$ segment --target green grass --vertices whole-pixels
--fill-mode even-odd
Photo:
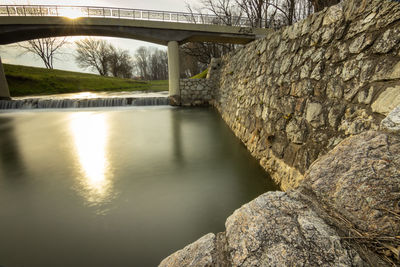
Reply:
[[[205,69],[204,71],[190,78],[191,79],[205,79],[207,75],[208,71],[208,69]]]
[[[131,79],[126,79],[110,77],[103,77],[98,75],[75,72],[56,70],[50,70],[42,68],[31,67],[16,65],[4,64],[4,68],[11,95],[14,96],[41,95],[47,94],[70,93],[89,91],[93,92],[108,91],[164,91],[168,90],[168,80],[158,81],[139,81]]]

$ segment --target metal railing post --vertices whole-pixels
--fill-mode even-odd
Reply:
[[[8,15],[9,16],[10,16],[9,9],[9,7],[7,5],[6,7]]]

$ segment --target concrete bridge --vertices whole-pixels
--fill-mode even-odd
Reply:
[[[116,37],[135,39],[168,46],[169,89],[169,93],[172,98],[179,99],[180,94],[179,85],[179,45],[189,42],[207,42],[241,44],[245,44],[266,35],[270,30],[252,28],[248,27],[248,20],[240,18],[227,18],[210,15],[174,12],[103,7],[55,6],[22,5],[0,6],[0,45],[40,38],[79,35]],[[2,66],[0,66],[0,98],[9,98],[10,96],[3,72]],[[234,26],[228,26],[224,25],[228,19]]]

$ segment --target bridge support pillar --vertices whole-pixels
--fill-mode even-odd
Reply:
[[[168,42],[168,63],[169,85],[169,92],[170,104],[173,105],[180,105],[180,90],[179,86],[180,80],[179,54],[179,46],[177,41],[172,41]]]
[[[10,96],[8,85],[6,80],[5,73],[3,67],[3,65],[1,61],[1,56],[0,58],[0,100],[4,100],[4,99],[8,100],[11,99]]]

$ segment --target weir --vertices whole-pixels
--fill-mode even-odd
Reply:
[[[168,105],[169,103],[168,97],[143,97],[139,98],[127,97],[114,97],[114,98],[70,99],[48,99],[32,98],[16,100],[0,100],[0,109],[37,109],[60,108],[82,108],[105,107],[141,106]]]

